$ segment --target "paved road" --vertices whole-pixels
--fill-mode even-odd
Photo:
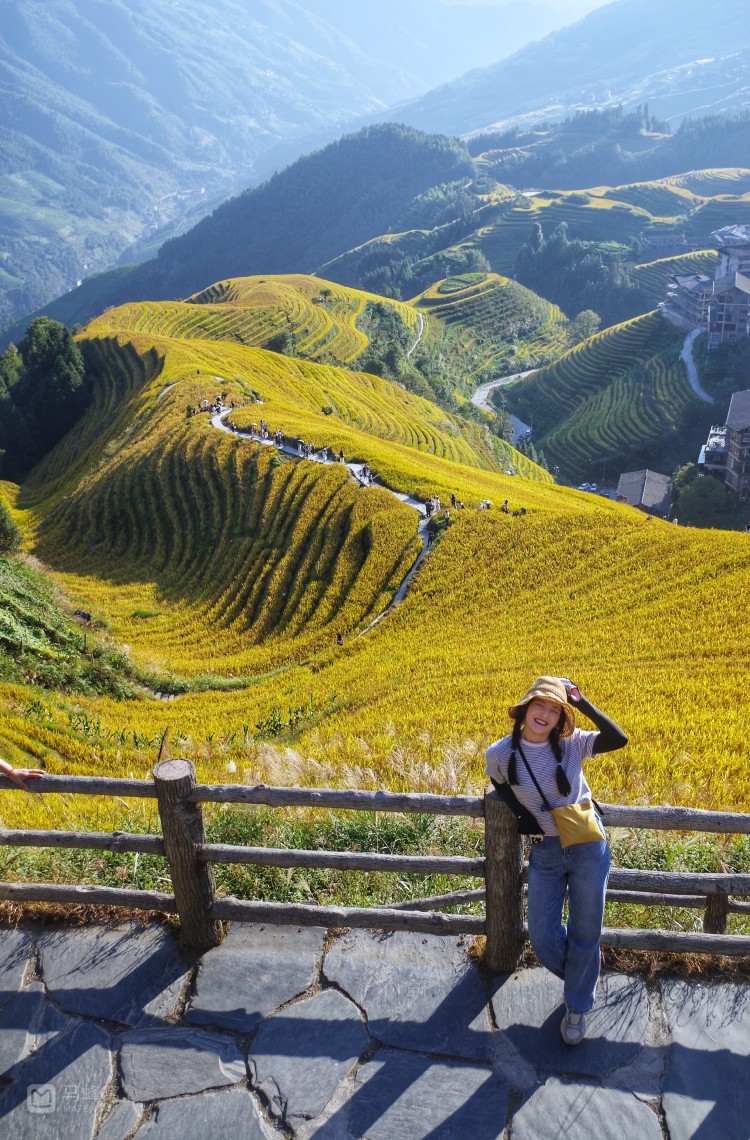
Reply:
[[[698,397],[705,402],[713,404],[715,399],[701,386],[698,372],[693,355],[693,345],[698,336],[705,330],[702,326],[692,330],[686,337],[680,357],[685,365],[688,378],[691,388]]]
[[[489,975],[468,958],[468,943],[453,937],[233,924],[223,944],[201,956],[183,957],[165,926],[133,923],[114,928],[23,925],[0,929],[0,1133],[15,1140],[311,1140],[503,1140],[547,1140],[749,1140],[750,1113],[750,986],[727,982],[711,984],[604,974],[587,1041],[574,1049],[561,1044],[561,984],[544,970],[529,968],[511,976]]]
[[[482,385],[477,388],[470,401],[476,406],[488,411],[495,412],[495,408],[489,403],[488,396],[491,390],[498,387],[503,387],[532,374],[539,369],[532,369],[527,371],[515,373],[495,380]],[[522,436],[532,430],[530,426],[512,414],[510,418],[513,431],[512,445],[515,445]]]

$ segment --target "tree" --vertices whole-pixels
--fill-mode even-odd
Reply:
[[[680,523],[700,527],[726,527],[731,523],[732,507],[725,486],[712,476],[699,475],[681,490],[675,511]]]
[[[570,332],[575,344],[579,343],[594,335],[598,330],[601,324],[601,319],[599,314],[590,309],[580,311],[577,315],[570,323]]]
[[[672,497],[675,504],[679,501],[679,497],[684,489],[691,485],[700,475],[699,469],[695,463],[686,463],[681,466],[673,473],[672,480]]]
[[[10,346],[0,359],[0,451],[4,451],[2,473],[6,477],[17,480],[23,478],[45,453],[54,446],[79,418],[85,406],[86,393],[84,360],[80,351],[68,329],[59,322],[41,317],[32,321],[18,347]]]

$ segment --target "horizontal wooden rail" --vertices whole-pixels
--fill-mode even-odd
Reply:
[[[602,946],[607,948],[667,952],[689,953],[736,956],[750,955],[750,937],[744,936],[638,929],[623,929],[603,928],[601,939]]]
[[[484,799],[477,796],[446,796],[418,793],[394,793],[385,791],[345,790],[290,787],[274,787],[261,784],[255,786],[235,785],[197,785],[190,797],[192,803],[209,802],[263,805],[277,807],[317,807],[332,810],[343,810],[480,817],[484,816]]]
[[[609,885],[611,889],[622,889],[648,892],[654,894],[662,893],[691,894],[721,894],[737,896],[750,896],[750,874],[670,872],[623,868],[612,868],[609,877]]]
[[[210,915],[216,919],[265,923],[277,925],[319,926],[325,928],[356,928],[413,931],[445,935],[470,934],[485,934],[485,920],[482,916],[464,915],[448,915],[437,912],[411,912],[390,908],[370,907],[362,908],[247,901],[230,898],[217,899],[211,908]]]
[[[603,821],[607,826],[632,828],[648,830],[672,830],[710,832],[732,834],[750,834],[750,814],[731,812],[721,812],[679,807],[660,806],[656,807],[643,807],[601,804]]]
[[[165,854],[164,843],[162,837],[121,832],[106,833],[0,829],[0,846],[39,847],[105,850],[117,852],[137,852],[161,856]]]
[[[417,899],[405,900],[399,903],[390,903],[390,909],[403,910],[422,910],[443,909],[447,907],[479,902],[483,902],[486,897],[486,891],[482,889],[457,891],[446,894]]]
[[[190,802],[242,803],[281,807],[319,807],[331,810],[347,810],[483,817],[485,813],[483,796],[445,796],[422,793],[396,793],[384,791],[346,790],[319,788],[276,787],[265,785],[199,785],[190,794]],[[679,807],[600,804],[605,825],[650,830],[671,830],[713,832],[723,834],[750,834],[750,813],[721,812]],[[155,783],[150,780],[79,776],[45,776],[28,784],[33,793],[59,793],[144,798],[156,798]],[[0,776],[0,789],[11,790],[17,787],[4,776]]]
[[[711,896],[668,894],[652,894],[641,891],[632,891],[608,890],[606,894],[606,902],[647,906],[680,907],[691,909],[705,909],[707,900]],[[727,899],[727,909],[728,913],[745,914],[750,914],[750,904]]]
[[[172,914],[177,912],[174,895],[153,891],[83,885],[74,886],[69,884],[0,882],[0,899],[8,901],[58,903],[81,905],[97,905],[160,911]]]
[[[284,867],[325,868],[344,870],[397,872],[419,874],[440,874],[484,877],[486,861],[482,858],[396,855],[365,852],[289,849],[280,849],[212,844],[201,844],[195,849],[200,862],[230,864],[252,864]]]
[[[643,891],[627,890],[607,890],[605,898],[608,903],[618,903],[646,906],[680,907],[698,909],[704,909],[706,905],[707,895],[651,894]]]
[[[116,778],[77,776],[45,776],[37,779],[29,780],[27,790],[34,794],[49,793],[60,793],[86,795],[99,795],[138,798],[156,798],[155,783],[151,780],[122,779]],[[19,789],[6,776],[0,776],[0,789]]]

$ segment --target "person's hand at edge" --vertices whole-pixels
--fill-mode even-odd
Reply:
[[[0,768],[0,774],[5,776],[14,784],[21,789],[29,791],[33,789],[28,788],[26,784],[27,779],[35,779],[43,777],[48,774],[42,769],[36,769],[14,768],[9,765],[3,764]]]

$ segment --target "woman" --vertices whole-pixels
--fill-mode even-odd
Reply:
[[[48,773],[41,769],[17,769],[1,758],[0,759],[0,776],[6,776],[12,783],[25,790],[29,790],[26,785],[26,780],[43,777]]]
[[[530,941],[539,961],[563,981],[566,1010],[560,1029],[565,1044],[577,1045],[586,1034],[585,1014],[593,1008],[600,967],[600,938],[610,860],[609,846],[598,815],[588,812],[595,838],[575,839],[572,845],[563,847],[552,811],[566,805],[591,805],[591,792],[582,771],[583,761],[597,754],[623,747],[628,739],[617,725],[585,699],[569,678],[539,677],[524,697],[507,711],[514,722],[512,733],[491,745],[486,754],[488,775],[500,795],[515,812],[521,830],[533,834],[528,873],[528,924]],[[575,709],[579,709],[595,724],[597,731],[584,731],[575,727]],[[568,924],[561,922],[566,890],[568,894]]]

